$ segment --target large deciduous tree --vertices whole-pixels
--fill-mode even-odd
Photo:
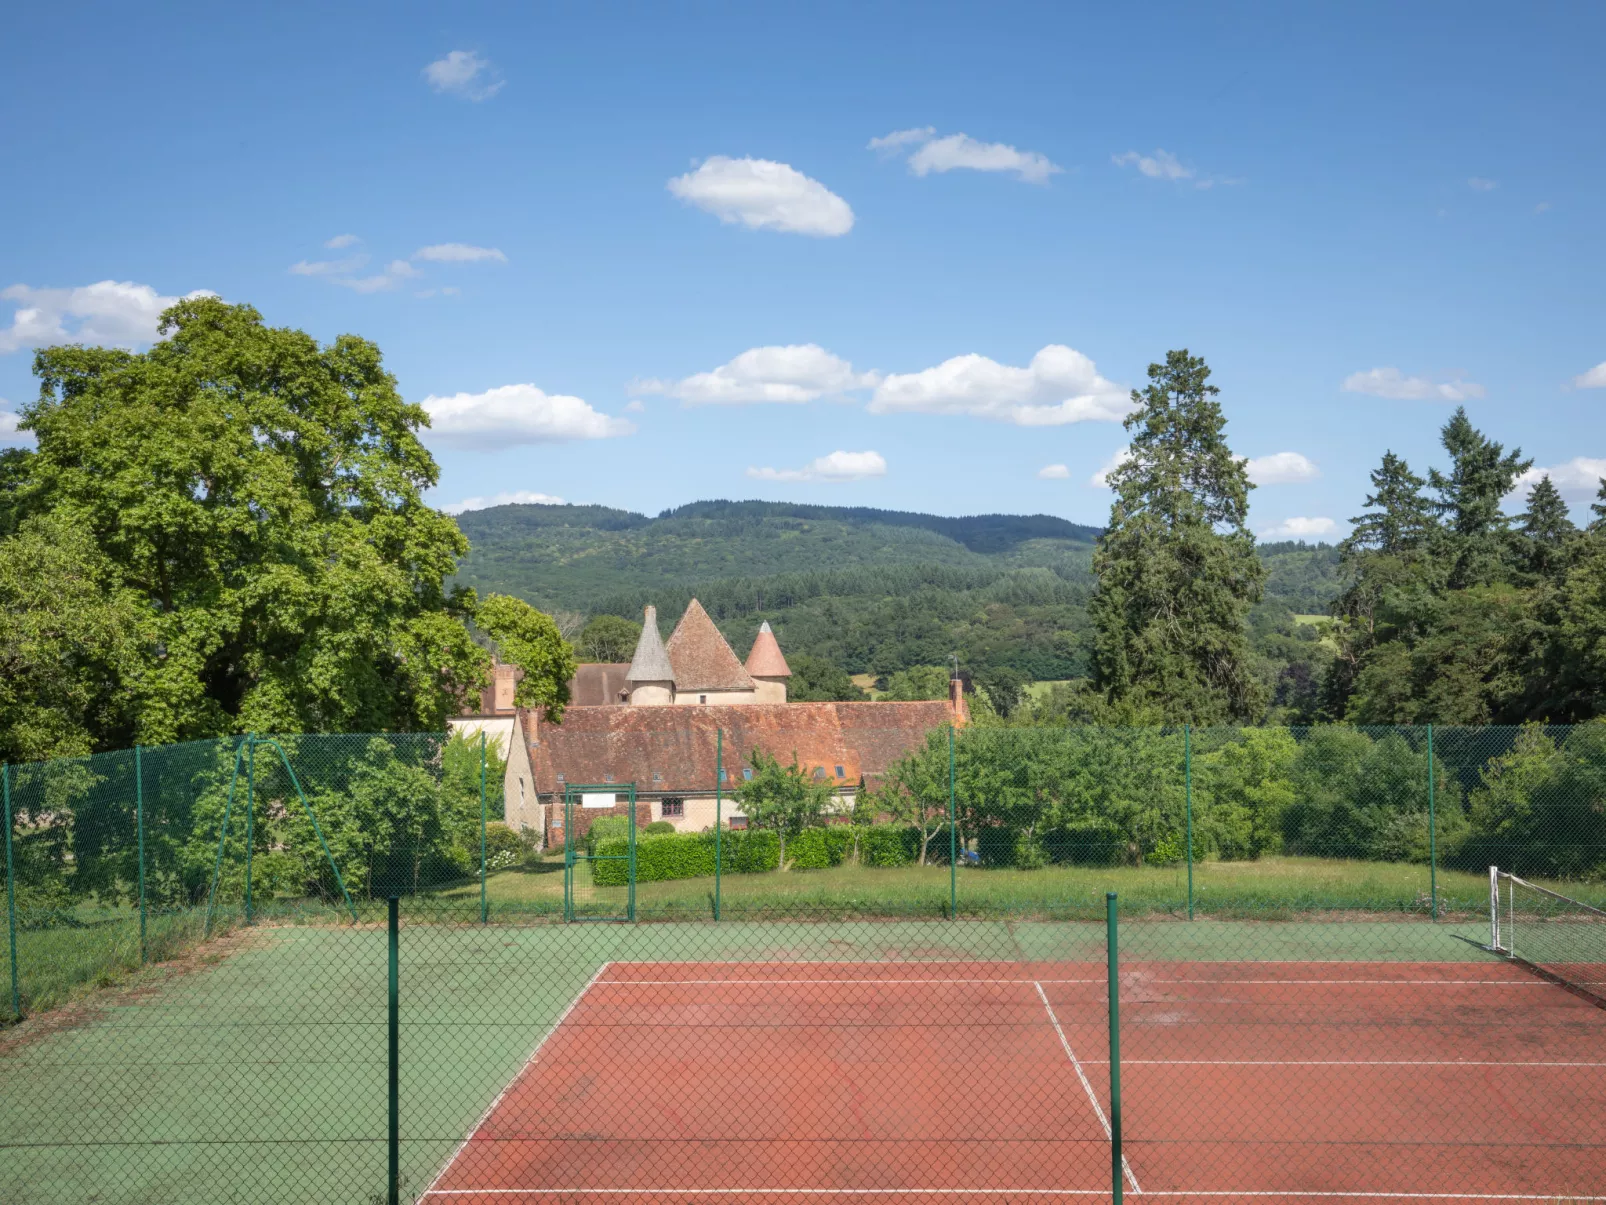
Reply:
[[[477,609],[473,593],[444,587],[467,543],[452,520],[422,501],[438,470],[418,436],[426,414],[402,399],[374,344],[349,334],[323,346],[301,331],[268,327],[251,307],[194,297],[163,314],[162,340],[144,354],[75,346],[44,349],[34,357],[41,394],[22,411],[23,427],[37,435],[37,451],[6,463],[0,565],[8,632],[4,656],[30,664],[0,703],[0,739],[10,757],[189,739],[234,731],[346,731],[435,728],[484,682],[489,659],[464,626]],[[24,580],[40,571],[62,587],[49,598]],[[78,651],[64,661],[50,650],[69,646]],[[61,731],[49,736],[52,709]]]
[[[1148,369],[1149,386],[1132,394],[1135,409],[1124,424],[1131,435],[1129,456],[1109,474],[1108,484],[1115,493],[1109,524],[1093,558],[1099,582],[1090,607],[1096,630],[1094,681],[1112,705],[1133,712],[1198,723],[1251,718],[1259,708],[1245,625],[1249,608],[1260,599],[1265,575],[1246,524],[1250,485],[1244,460],[1234,457],[1224,438],[1225,421],[1205,360],[1178,349]]]

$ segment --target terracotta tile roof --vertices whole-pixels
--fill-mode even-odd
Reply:
[[[667,642],[668,657],[674,671],[674,681],[677,692],[691,692],[701,690],[755,690],[756,685],[700,603],[693,598]]]
[[[762,677],[771,678],[791,676],[791,672],[768,622],[763,622],[745,665],[746,672],[754,678]]]
[[[727,789],[741,783],[741,771],[755,747],[788,763],[795,754],[805,768],[822,770],[825,779],[853,787],[862,777],[874,781],[897,759],[920,745],[930,731],[948,725],[953,717],[946,701],[919,702],[796,703],[647,707],[568,707],[562,725],[525,719],[536,790],[543,793],[561,792],[565,783],[634,782],[640,793],[701,793],[713,791],[716,777],[716,733],[723,731]]]
[[[585,663],[577,666],[576,673],[569,683],[571,706],[582,706],[618,705],[622,702],[621,693],[626,687],[626,677],[630,666],[626,663]]]
[[[672,664],[658,631],[655,607],[650,605],[645,608],[642,632],[626,675],[627,682],[673,682],[675,675]]]

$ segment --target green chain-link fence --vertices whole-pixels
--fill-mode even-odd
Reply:
[[[0,1201],[570,1201],[918,1197],[1049,1200],[1139,1194],[1212,1199],[1598,1199],[1606,1180],[1606,1009],[1490,948],[1491,865],[1519,876],[1501,898],[1510,932],[1576,985],[1606,958],[1606,724],[1575,728],[1001,729],[860,734],[858,747],[886,752],[868,783],[826,756],[775,765],[717,732],[708,751],[666,737],[612,763],[603,745],[530,800],[505,794],[505,752],[493,741],[436,734],[242,737],[6,769],[7,993],[0,1039]]]

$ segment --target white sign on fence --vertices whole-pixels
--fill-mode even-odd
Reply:
[[[585,792],[581,797],[583,809],[610,809],[616,806],[617,795],[613,792]]]

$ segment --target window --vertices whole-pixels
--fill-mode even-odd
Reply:
[[[750,768],[743,768],[742,773],[744,780],[750,781],[753,776],[753,770]],[[745,817],[744,819],[744,825],[745,823]]]
[[[845,773],[844,766],[840,765],[834,766],[835,772],[835,776],[839,779],[845,778]]]
[[[658,783],[662,782],[662,773],[654,771],[652,775],[652,780],[654,783]]]
[[[719,772],[719,778],[722,783],[728,781],[728,771],[722,768]]]
[[[731,815],[729,822],[729,826],[731,830],[742,830],[748,828],[748,820],[746,816],[740,815]]]
[[[679,798],[667,798],[662,801],[661,808],[661,816],[666,819],[673,818],[682,818],[684,814],[684,800]]]
[[[702,694],[704,695],[699,695],[699,704],[707,704],[707,694]]]
[[[813,776],[816,781],[824,781],[826,777],[825,767],[821,766],[815,768]]]

